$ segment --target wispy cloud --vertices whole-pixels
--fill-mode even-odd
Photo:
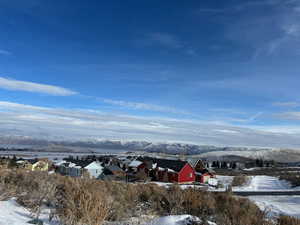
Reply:
[[[3,77],[0,77],[0,88],[9,90],[24,91],[28,92],[41,93],[50,95],[61,96],[68,96],[77,94],[77,92],[62,87],[44,84],[37,83],[25,81],[16,80]]]
[[[13,54],[9,51],[2,49],[0,49],[0,55],[11,55]]]
[[[200,8],[199,10],[198,8],[196,12],[199,13],[203,13],[214,14],[223,13],[227,11],[227,9],[221,8]]]
[[[197,55],[197,49],[192,46],[188,43],[183,41],[177,36],[173,34],[165,32],[151,32],[153,33],[149,33],[144,36],[143,40],[140,40],[139,43],[141,43],[146,46],[160,46],[160,47],[172,50],[177,50],[187,55],[193,56]]]
[[[37,138],[47,138],[47,140],[66,140],[84,140],[93,138],[98,139],[139,140],[143,140],[155,142],[167,141],[172,142],[180,142],[200,144],[211,144],[225,146],[249,146],[272,147],[300,147],[299,133],[299,129],[294,130],[286,128],[287,134],[279,130],[275,132],[271,128],[267,133],[265,128],[252,129],[244,127],[223,124],[211,123],[197,120],[193,121],[166,118],[144,117],[107,113],[91,110],[53,108],[21,104],[13,102],[0,102],[0,129],[1,133],[20,135],[24,135]]]
[[[259,1],[254,1],[242,2],[233,6],[229,7],[219,8],[201,8],[197,9],[197,12],[200,13],[209,13],[213,14],[226,13],[232,13],[239,12],[257,7],[266,6],[273,6],[281,4],[284,1],[280,0],[257,0]]]
[[[181,48],[184,46],[183,42],[179,40],[176,36],[168,33],[154,32],[156,33],[151,33],[148,35],[148,39],[154,43],[158,44],[164,47],[170,48],[174,48],[176,49]]]
[[[275,113],[275,117],[286,120],[300,120],[300,112],[298,111],[290,111],[288,112],[284,112],[276,114]]]
[[[242,1],[234,6],[215,8],[201,8],[196,11],[198,15],[204,14],[205,16],[210,14],[213,16],[217,14],[221,14],[222,18],[229,15],[229,17],[234,15],[239,17],[239,20],[235,20],[225,25],[225,37],[251,48],[254,53],[251,59],[256,59],[260,56],[275,55],[279,52],[285,52],[289,54],[294,53],[299,54],[299,50],[300,43],[299,39],[300,35],[300,15],[299,11],[300,5],[300,1],[270,0],[259,0],[255,1]]]
[[[271,105],[281,107],[296,107],[300,106],[300,103],[298,102],[275,102]]]
[[[105,103],[113,105],[115,105],[131,109],[142,110],[152,111],[169,113],[180,114],[188,115],[191,113],[181,110],[170,107],[163,106],[152,104],[143,103],[139,102],[131,102],[119,100],[105,99],[101,100]]]

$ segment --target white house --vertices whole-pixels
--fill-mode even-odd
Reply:
[[[86,169],[89,174],[91,178],[98,178],[103,172],[104,167],[98,162],[95,161],[91,163],[85,167],[83,168]]]

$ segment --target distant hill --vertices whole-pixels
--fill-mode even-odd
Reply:
[[[36,139],[24,136],[4,136],[4,135],[0,137],[0,147],[10,149],[34,149],[38,151],[47,151],[58,152],[62,151],[67,152],[75,152],[79,151],[90,152],[101,152],[102,150],[121,151],[139,151],[151,153],[162,153],[174,155],[196,155],[200,157],[212,159],[223,159],[235,161],[247,160],[245,158],[263,158],[267,160],[274,160],[280,162],[300,162],[300,150],[284,149],[259,148],[239,147],[223,147],[204,145],[198,145],[179,143],[154,143],[142,141],[129,141],[107,140],[87,140],[70,142],[72,141],[55,141],[39,139]]]

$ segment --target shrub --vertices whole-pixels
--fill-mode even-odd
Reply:
[[[280,174],[279,179],[288,181],[289,182],[290,182],[293,187],[295,187],[300,186],[300,174],[298,173],[290,173],[292,174],[287,174],[281,175]]]
[[[249,200],[244,198],[239,198],[227,193],[220,193],[215,195],[216,205],[216,210],[217,224],[228,225],[264,225],[271,224],[266,219],[266,213],[262,211],[253,203]]]
[[[295,218],[287,216],[281,215],[283,216],[280,216],[277,220],[277,225],[300,225],[300,219]]]
[[[0,170],[0,194],[4,196],[16,196],[19,202],[27,208],[37,219],[40,213],[41,208],[44,204],[49,206],[52,210],[51,217],[56,217],[62,224],[69,225],[99,225],[106,221],[111,221],[111,225],[118,221],[126,220],[131,217],[140,217],[143,215],[154,215],[189,214],[201,218],[204,223],[208,220],[212,220],[221,225],[300,225],[299,220],[290,217],[282,216],[272,223],[267,220],[266,213],[262,211],[253,203],[245,198],[239,198],[229,193],[216,193],[201,191],[195,188],[189,188],[184,190],[178,185],[173,185],[169,188],[161,187],[155,184],[128,184],[120,182],[106,182],[93,179],[64,177],[59,175],[52,175],[42,172],[26,172],[18,170]]]
[[[234,176],[232,183],[232,186],[242,186],[246,184],[249,180],[249,177],[248,176],[240,175],[238,176]]]
[[[184,213],[200,217],[203,221],[205,221],[215,213],[216,203],[215,199],[212,193],[201,191],[194,189],[190,188],[184,191],[184,200],[183,204],[184,208]]]
[[[110,201],[109,196],[106,195],[106,191],[98,187],[97,183],[93,180],[89,179],[78,179],[66,178],[62,187],[60,187],[58,199],[60,200],[58,209],[57,214],[60,219],[64,224],[73,225],[79,224],[86,225],[101,225],[108,216],[110,209]]]

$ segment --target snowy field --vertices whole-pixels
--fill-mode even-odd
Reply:
[[[0,201],[0,225],[29,225],[28,221],[32,220],[33,219],[29,216],[29,212],[27,210],[16,203],[15,200],[10,200],[6,201]],[[59,224],[54,222],[50,223],[48,219],[48,214],[42,214],[41,216],[41,220],[43,220],[44,224],[45,225],[57,225]]]
[[[10,200],[6,201],[0,201],[0,225],[29,225],[28,221],[32,220],[33,219],[29,216],[29,212],[25,209],[16,203],[15,200]],[[170,216],[162,217],[154,219],[150,222],[144,223],[139,222],[133,224],[148,225],[186,225],[191,224],[192,221],[200,221],[199,218],[190,216],[191,215],[173,215],[175,216]],[[41,215],[41,219],[43,220],[44,224],[45,225],[58,225],[58,223],[54,221],[55,222],[49,222],[47,213],[45,213]],[[126,222],[122,225],[133,225]],[[216,225],[215,223],[209,222],[209,225]],[[121,223],[117,223],[121,225],[123,224]]]
[[[248,191],[250,192],[255,191],[260,192],[271,191],[269,192],[276,191],[296,191],[300,190],[300,187],[294,188],[292,188],[290,183],[284,180],[280,180],[276,177],[268,176],[253,176],[247,185],[239,187],[235,187],[234,186],[233,191]]]
[[[262,210],[267,210],[267,211],[271,216],[275,215],[280,215],[282,214],[300,218],[300,196],[252,196],[248,198],[257,204],[257,206]]]
[[[278,215],[283,214],[291,216],[300,218],[300,196],[250,196],[249,199],[256,203],[261,210],[266,210],[272,215]],[[235,191],[258,191],[256,192],[265,191],[295,191],[300,190],[300,187],[292,188],[289,182],[282,180],[277,179],[279,178],[268,176],[254,176],[251,180],[247,186],[234,188]]]
[[[222,187],[222,191],[226,189],[227,187],[231,185],[232,182],[234,177],[232,176],[225,176],[217,175],[216,177],[219,183],[222,184],[223,188]]]
[[[300,187],[293,188],[290,183],[284,180],[280,180],[276,177],[268,176],[261,175],[263,176],[254,176],[250,177],[250,179],[248,183],[243,186],[239,186],[235,187],[232,188],[233,191],[258,192],[268,192],[277,191],[275,192],[282,191],[300,191]],[[216,190],[218,191],[223,191],[227,188],[226,187],[230,186],[232,182],[234,177],[232,176],[217,176],[218,181],[222,184],[223,188],[220,188]]]
[[[267,210],[270,216],[274,216],[282,214],[300,218],[300,196],[263,196],[253,196],[247,197],[251,200],[262,210]],[[284,180],[280,180],[276,177],[268,176],[253,176],[250,180],[245,186],[237,187],[233,187],[233,191],[257,192],[288,191],[299,191],[300,187],[295,188],[291,187],[290,183]],[[217,176],[218,180],[222,183],[225,188],[230,185],[233,179],[233,176]],[[224,188],[220,189],[224,191]]]

